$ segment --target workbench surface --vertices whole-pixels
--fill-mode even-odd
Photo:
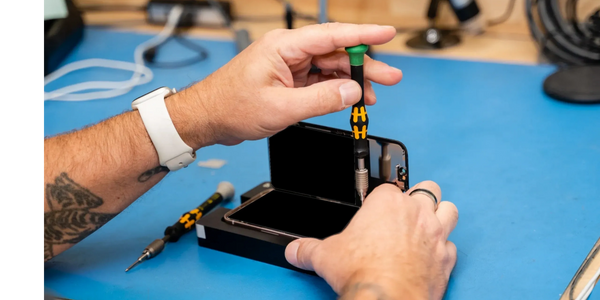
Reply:
[[[551,66],[527,66],[438,59],[381,54],[374,57],[403,70],[404,80],[394,87],[374,86],[379,103],[369,108],[370,134],[402,141],[408,148],[411,185],[428,178],[439,183],[443,191],[443,200],[453,201],[460,211],[460,220],[450,238],[458,247],[458,261],[451,278],[445,299],[558,299],[600,234],[600,105],[583,106],[554,101],[542,93],[542,82],[555,68]],[[195,231],[186,235],[178,243],[168,244],[162,254],[141,264],[128,273],[123,272],[141,253],[145,246],[155,239],[184,212],[196,206],[211,195],[220,181],[230,181],[236,188],[236,199],[226,207],[232,208],[240,204],[239,195],[269,178],[266,139],[229,147],[214,146],[198,150],[196,162],[216,158],[228,163],[220,169],[206,169],[194,164],[167,177],[115,218],[83,241],[45,264],[45,290],[73,299],[181,299],[190,297],[202,299],[335,299],[335,294],[323,279],[197,246]],[[129,109],[133,99],[159,86],[182,88],[203,78],[235,56],[235,45],[228,41],[194,40],[208,49],[209,59],[183,69],[156,69],[153,81],[117,98],[84,102],[45,101],[45,136],[50,136],[92,124]],[[70,56],[67,62],[88,58],[105,58],[132,61],[134,48],[151,36],[138,33],[88,28],[83,41]],[[70,74],[46,87],[47,91],[70,84],[90,80],[126,80],[131,73],[95,68]],[[344,129],[349,127],[349,110],[306,121]],[[170,42],[156,58],[167,60],[194,54]],[[597,290],[590,299],[600,299]]]

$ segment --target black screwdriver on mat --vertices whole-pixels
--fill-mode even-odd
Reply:
[[[215,193],[198,207],[190,211],[183,214],[175,224],[166,228],[162,239],[157,239],[148,245],[144,250],[141,256],[130,266],[124,271],[127,272],[138,264],[148,259],[152,258],[161,253],[164,247],[167,242],[176,242],[187,232],[191,231],[197,220],[210,211],[222,202],[227,202],[231,200],[235,194],[235,190],[232,184],[228,182],[220,182]]]
[[[350,120],[354,142],[354,156],[356,161],[355,178],[355,187],[362,203],[366,197],[368,188],[369,172],[365,165],[365,161],[368,157],[369,153],[369,143],[367,139],[367,130],[369,121],[365,105],[364,96],[364,71],[363,67],[365,54],[368,49],[367,45],[361,44],[361,45],[350,47],[346,47],[346,50],[349,55],[351,70],[351,79],[359,83],[362,91],[360,101],[353,105]]]

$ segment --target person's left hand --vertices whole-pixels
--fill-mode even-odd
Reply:
[[[230,145],[246,140],[254,140],[268,137],[299,121],[345,109],[359,101],[362,93],[359,85],[350,78],[350,67],[348,55],[342,48],[361,44],[376,45],[388,42],[396,35],[395,28],[389,26],[328,23],[308,26],[292,30],[275,30],[266,34],[248,47],[228,63],[199,83],[184,91],[190,118],[195,118],[197,123],[194,129],[204,135],[210,134],[210,138],[204,140],[202,146],[218,143]],[[386,85],[395,85],[402,79],[402,71],[365,56],[364,68],[365,80],[365,103],[371,105],[377,101],[370,81]],[[314,75],[309,72],[314,63],[322,72]]]

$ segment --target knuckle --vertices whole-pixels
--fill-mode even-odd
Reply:
[[[451,242],[447,242],[447,254],[450,266],[454,266],[456,264],[457,258],[457,249],[455,244]]]
[[[279,28],[267,32],[267,33],[263,35],[263,40],[270,41],[274,41],[281,37],[283,35],[284,35],[287,30],[285,29]]]
[[[320,24],[320,29],[324,31],[329,31],[335,28],[334,24],[336,23],[332,22],[327,22],[325,23]]]
[[[378,186],[379,187],[374,188],[367,198],[370,202],[375,199],[379,199],[379,201],[386,200],[390,200],[395,202],[402,203],[406,200],[403,193],[401,191],[397,186],[393,184],[386,183]]]
[[[317,268],[316,267],[321,265],[323,257],[322,252],[322,248],[321,244],[314,246],[314,248],[311,254],[310,260],[313,262],[313,267]]]
[[[456,221],[458,221],[459,217],[459,213],[457,208],[455,204],[451,202],[447,201],[443,201],[444,204],[442,204],[448,208],[446,210],[450,216],[451,220]]]
[[[306,243],[301,243],[297,251],[297,257],[300,267],[305,268],[306,268],[310,259],[305,253],[307,252],[307,246],[311,243],[308,243],[304,242]]]
[[[435,240],[442,240],[443,237],[445,232],[441,225],[437,224],[433,225],[429,225],[431,226],[431,232]]]
[[[435,254],[436,260],[443,262],[445,262],[450,259],[449,251],[448,250],[444,243],[438,243],[438,245],[435,249]]]
[[[435,182],[431,180],[427,180],[420,183],[421,184],[426,185],[436,189],[441,190],[440,186]]]
[[[329,96],[330,98],[330,93],[328,89],[318,89],[315,94],[315,99],[311,99],[310,103],[312,103],[311,107],[309,108],[315,113],[323,114],[326,109],[328,111],[332,109],[328,103],[332,103],[335,101],[328,101]],[[340,102],[341,104],[341,99]]]
[[[386,184],[382,184],[373,189],[372,193],[378,192],[377,193],[393,194],[402,195],[402,193],[401,191],[396,185],[388,183],[384,183]]]

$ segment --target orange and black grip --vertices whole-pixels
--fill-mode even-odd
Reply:
[[[190,231],[198,220],[202,217],[203,214],[209,212],[221,202],[223,201],[223,196],[219,193],[215,193],[206,201],[196,208],[190,211],[183,214],[175,224],[166,228],[164,234],[166,238],[168,236],[168,242],[177,242],[182,235]]]
[[[364,91],[361,94],[361,100],[352,106],[352,111],[350,120],[355,147],[355,157],[360,158],[365,158],[368,154],[368,150],[367,130],[369,121],[364,100]],[[361,66],[351,66],[351,78],[359,83],[361,87],[361,90],[364,90],[364,82],[363,67]]]

